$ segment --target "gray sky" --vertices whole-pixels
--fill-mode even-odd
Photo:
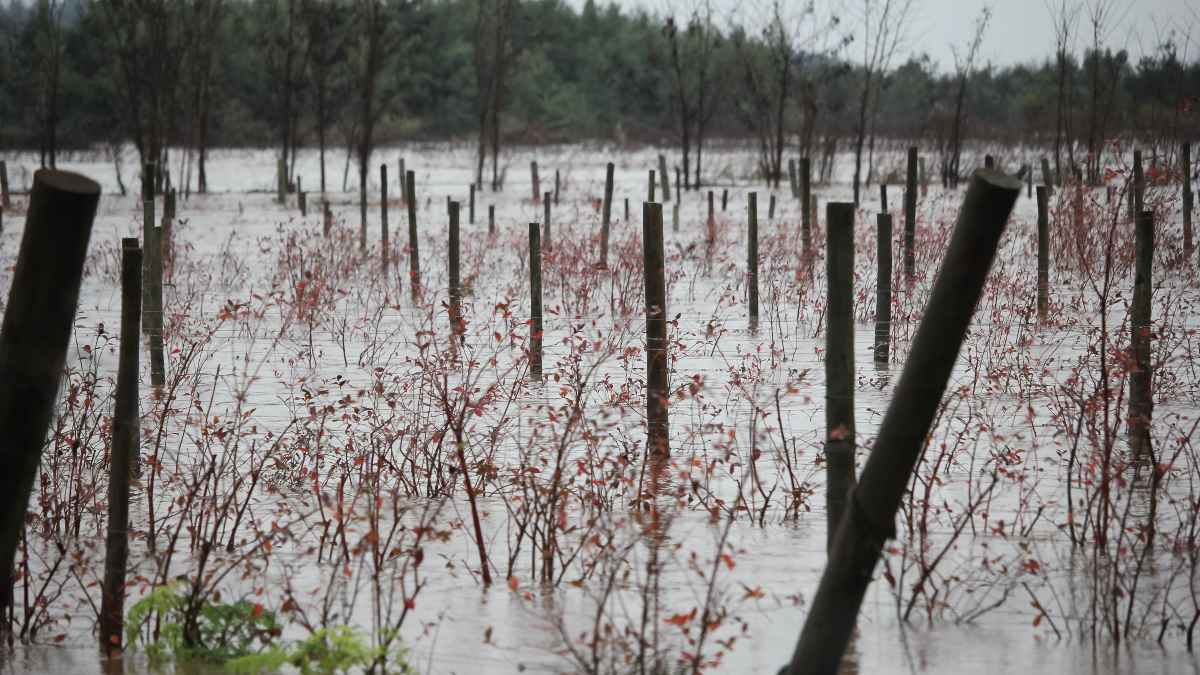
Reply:
[[[1200,3],[1192,0],[1107,0],[1112,6],[1112,25],[1106,42],[1111,48],[1127,48],[1135,62],[1142,54],[1153,50],[1170,29],[1174,29],[1181,54],[1191,62],[1200,57]],[[1058,5],[1062,0],[991,0],[992,18],[982,44],[979,62],[1000,65],[1041,60],[1053,53],[1054,35],[1047,3]],[[953,68],[952,45],[964,46],[969,40],[985,0],[913,0],[906,43],[901,46],[892,64],[903,62],[911,54],[927,52],[943,71]],[[710,0],[715,14],[727,21],[754,23],[770,5],[770,0]],[[643,8],[661,15],[674,9],[681,15],[700,0],[595,0],[602,6],[613,3],[629,9]],[[863,0],[816,0],[817,12],[827,13],[839,7],[843,22],[859,37]],[[1075,0],[1081,9],[1076,25],[1075,50],[1078,54],[1091,40],[1091,29],[1087,19],[1087,3]],[[784,7],[795,10],[805,4],[805,0],[783,0]],[[851,45],[848,56],[853,59],[861,58],[861,51]],[[580,8],[585,0],[565,0]]]

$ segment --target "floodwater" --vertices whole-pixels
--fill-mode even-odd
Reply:
[[[773,673],[788,660],[824,563],[824,260],[799,274],[799,212],[785,184],[772,220],[751,153],[730,147],[705,153],[716,196],[719,243],[710,258],[703,253],[707,203],[702,193],[684,193],[676,232],[669,201],[664,209],[672,341],[671,468],[654,501],[664,524],[647,526],[642,461],[644,386],[640,205],[657,152],[577,146],[512,151],[503,193],[478,192],[474,225],[465,222],[471,148],[434,145],[383,149],[375,156],[394,172],[399,156],[416,172],[424,305],[409,300],[406,214],[393,202],[389,215],[394,270],[380,268],[378,197],[370,203],[370,257],[354,259],[359,218],[353,195],[332,190],[335,243],[322,240],[315,152],[302,154],[295,167],[309,191],[307,216],[273,201],[274,157],[267,151],[221,151],[209,163],[210,195],[180,198],[174,272],[165,289],[170,369],[185,372],[163,430],[155,498],[146,473],[134,487],[129,608],[158,579],[195,575],[201,533],[214,531],[233,551],[217,554],[205,577],[222,598],[247,598],[282,616],[284,639],[301,640],[313,624],[350,624],[372,639],[409,604],[400,631],[411,667],[421,673],[587,672],[597,626],[605,625],[600,672],[636,672],[637,633],[653,635],[671,672],[687,672],[705,605],[719,617],[703,645],[703,672]],[[1200,663],[1184,644],[1196,602],[1195,452],[1190,448],[1200,386],[1194,363],[1196,272],[1169,251],[1180,226],[1172,188],[1163,187],[1155,293],[1158,463],[1171,465],[1155,515],[1159,542],[1143,560],[1118,553],[1104,570],[1134,603],[1120,606],[1122,643],[1096,624],[1096,549],[1071,546],[1068,521],[1093,508],[1096,429],[1077,431],[1079,397],[1092,390],[1100,309],[1088,276],[1067,262],[1053,268],[1051,322],[1038,325],[1033,314],[1035,206],[1022,192],[898,529],[866,597],[844,673],[1080,672],[1198,673]],[[106,443],[98,422],[110,409],[120,300],[115,261],[120,237],[141,233],[137,196],[120,197],[112,162],[83,155],[59,165],[97,178],[105,188],[81,298],[73,356],[77,385],[94,381],[94,415],[65,406],[45,464],[39,527],[31,527],[30,575],[46,599],[36,644],[17,646],[0,673],[148,672],[153,666],[135,650],[120,664],[103,663],[93,647],[102,564]],[[918,282],[894,291],[893,361],[884,369],[872,364],[877,186],[869,186],[856,226],[856,436],[863,465],[898,375],[962,195],[931,187],[919,202]],[[561,197],[552,217],[553,248],[544,261],[546,384],[525,386],[523,349],[528,309],[527,223],[543,220],[526,176],[532,158],[540,164],[542,190],[553,189],[555,168],[561,171]],[[445,198],[463,200],[462,239],[470,369],[438,360],[446,337]],[[494,386],[497,394],[472,410],[463,431],[495,584],[483,587],[471,509],[447,437],[444,401]],[[750,332],[745,306],[744,194],[759,191],[762,321]],[[1114,496],[1121,546],[1136,551],[1151,498],[1131,466]],[[608,160],[617,163],[611,273],[589,273]],[[558,515],[528,519],[530,504],[539,504],[561,448],[570,493]],[[525,530],[557,521],[559,555],[551,584]],[[1132,275],[1123,267],[1106,308],[1114,341],[1122,339]],[[142,356],[143,454],[154,451],[162,407],[149,397],[149,368]],[[193,491],[216,504],[229,493],[247,505],[242,529],[187,502]],[[150,507],[177,541],[169,565],[147,547]],[[24,219],[6,213],[0,284],[7,287]],[[839,156],[833,185],[816,189],[820,202],[847,198],[852,157]],[[394,531],[398,548],[370,570],[372,537]],[[339,551],[327,523],[337,508],[349,513]],[[15,190],[29,181],[26,157],[8,161]],[[883,175],[903,165],[900,149],[887,149],[877,159]],[[220,668],[187,662],[166,670],[203,674]],[[1037,156],[1019,148],[999,158],[1011,166]],[[891,196],[896,242],[903,231],[896,188]],[[389,476],[371,493],[363,465]],[[486,235],[487,205],[495,204],[498,236]],[[919,558],[935,571],[918,593]],[[341,158],[329,161],[330,183],[341,183]],[[61,525],[60,513],[80,513],[78,528]],[[1057,235],[1055,255],[1069,253],[1069,236]],[[824,246],[824,208],[812,240]],[[263,481],[241,484],[257,465]],[[581,388],[581,419],[570,415]],[[1102,209],[1103,190],[1087,198]]]

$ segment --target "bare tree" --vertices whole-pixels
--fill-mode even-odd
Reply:
[[[859,203],[863,151],[869,121],[868,113],[873,107],[873,102],[878,99],[882,78],[903,38],[912,5],[912,0],[863,0],[863,81],[859,104],[855,148],[855,168],[853,184],[854,202]]]
[[[1112,101],[1121,69],[1127,60],[1127,54],[1122,50],[1115,54],[1103,47],[1112,28],[1113,17],[1117,4],[1115,0],[1094,0],[1088,4],[1088,20],[1091,30],[1092,43],[1090,51],[1085,57],[1089,90],[1089,114],[1088,118],[1086,172],[1088,183],[1099,183],[1100,169],[1100,157],[1105,134],[1112,112]]]
[[[260,46],[268,77],[273,86],[276,118],[276,131],[279,135],[280,152],[290,185],[294,165],[300,90],[307,52],[304,44],[306,24],[303,20],[300,0],[266,0],[265,7],[267,14],[263,21],[266,31]]]
[[[345,2],[337,0],[305,0],[302,11],[307,49],[306,61],[309,82],[312,88],[314,123],[318,143],[320,192],[326,192],[326,149],[329,130],[345,98],[344,93],[338,89],[337,70],[346,58],[346,42],[348,35],[345,26],[348,8]]]
[[[986,29],[991,17],[991,7],[984,6],[976,20],[973,37],[967,46],[964,56],[957,47],[952,47],[957,85],[955,101],[955,112],[952,126],[950,156],[949,161],[944,163],[950,187],[957,187],[960,174],[962,135],[965,115],[965,104],[968,81],[975,68],[975,63]]]
[[[223,19],[224,0],[202,0],[195,3],[194,19],[190,33],[193,43],[189,50],[188,68],[189,76],[185,84],[190,88],[189,131],[189,151],[195,150],[197,166],[197,192],[207,193],[207,159],[208,137],[213,99],[213,76],[215,55],[220,49],[222,32],[220,25]],[[190,177],[185,175],[183,181],[185,192],[190,185]]]
[[[1059,182],[1062,175],[1061,156],[1063,143],[1067,140],[1068,152],[1072,154],[1072,145],[1069,141],[1070,133],[1071,87],[1070,77],[1073,70],[1071,59],[1072,37],[1079,14],[1079,7],[1067,0],[1061,0],[1057,7],[1047,4],[1047,8],[1054,22],[1057,94],[1056,101],[1056,120],[1054,150],[1055,171],[1056,175],[1055,183]]]
[[[721,37],[712,20],[712,10],[710,0],[704,0],[694,7],[682,34],[674,17],[668,17],[663,29],[669,52],[671,72],[674,88],[672,100],[679,122],[684,188],[700,189],[701,184],[703,140],[707,124],[715,111],[717,99],[713,91],[716,66],[715,53],[720,44]],[[696,149],[696,160],[693,168],[691,157],[693,141]]]
[[[518,57],[519,47],[513,44],[512,33],[515,13],[519,6],[517,0],[477,0],[477,10],[475,23],[474,58],[477,87],[479,130],[476,175],[476,185],[483,185],[483,171],[490,142],[492,162],[491,189],[495,191],[500,189],[498,159],[500,144],[500,116],[503,106],[507,76],[512,65]]]
[[[29,28],[29,53],[32,58],[34,90],[34,107],[39,129],[39,160],[42,167],[55,168],[57,151],[57,131],[59,120],[59,98],[64,46],[63,32],[61,24],[64,4],[62,0],[37,0]]]

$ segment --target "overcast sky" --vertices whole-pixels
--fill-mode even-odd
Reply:
[[[1181,47],[1181,56],[1193,61],[1200,56],[1200,0],[1106,0],[1112,5],[1112,26],[1107,43],[1115,48],[1128,48],[1135,62],[1143,53],[1151,51],[1172,28]],[[981,47],[980,63],[989,61],[997,65],[1044,60],[1054,51],[1054,35],[1047,3],[1057,6],[1062,0],[991,0],[992,18]],[[953,69],[952,45],[960,47],[969,41],[974,24],[985,2],[983,0],[913,0],[913,16],[909,23],[907,43],[902,46],[893,63],[900,63],[912,54],[927,53],[943,70]],[[770,5],[770,0],[711,0],[715,16],[722,17],[722,24],[730,20],[753,24]],[[614,3],[628,9],[643,8],[658,14],[687,13],[686,9],[703,0],[596,0],[602,6]],[[859,22],[864,0],[816,0],[817,10],[826,13],[840,7],[843,20],[859,36],[855,22]],[[1091,42],[1086,4],[1080,14],[1076,28],[1075,52]],[[782,0],[785,7],[798,8],[808,0]],[[861,58],[861,52],[852,47],[849,56]],[[580,8],[585,0],[565,0]],[[1191,33],[1191,43],[1183,55],[1183,46]]]

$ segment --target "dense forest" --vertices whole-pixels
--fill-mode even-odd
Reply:
[[[277,147],[286,162],[298,147],[351,147],[364,167],[373,145],[423,139],[467,139],[479,145],[479,182],[492,170],[504,144],[592,140],[674,144],[682,149],[685,181],[701,175],[703,143],[714,138],[754,139],[762,149],[762,169],[778,181],[786,149],[814,155],[843,142],[874,150],[874,138],[924,138],[942,148],[942,166],[955,168],[962,138],[1054,144],[1057,162],[1077,165],[1107,140],[1122,134],[1171,138],[1198,131],[1195,94],[1200,91],[1200,63],[1180,55],[1187,36],[1164,34],[1139,59],[1101,40],[1108,18],[1062,4],[1057,42],[1025,64],[998,68],[976,60],[980,42],[986,40],[986,10],[950,72],[940,72],[926,55],[896,54],[897,36],[912,1],[894,0],[883,5],[891,14],[856,21],[777,1],[770,15],[748,19],[755,28],[720,25],[703,3],[692,2],[675,17],[628,11],[588,0],[579,11],[556,0],[13,0],[0,10],[0,147],[38,150],[48,167],[61,149],[114,148],[131,140],[145,159],[176,147],[197,155],[203,190],[203,155],[211,146]]]

